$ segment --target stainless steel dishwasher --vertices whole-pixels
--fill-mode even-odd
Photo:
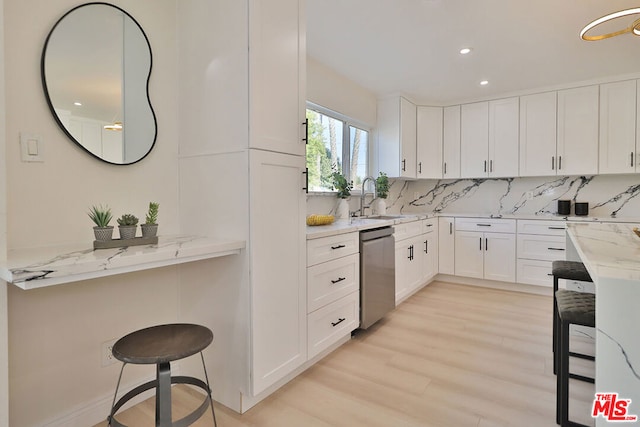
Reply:
[[[393,230],[390,226],[360,231],[360,329],[367,329],[395,307],[395,250]]]

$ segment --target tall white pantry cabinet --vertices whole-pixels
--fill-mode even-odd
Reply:
[[[298,0],[250,0],[249,5],[249,153],[249,211],[250,230],[249,239],[251,296],[251,383],[253,396],[257,395],[292,372],[307,360],[306,289],[306,238],[304,222],[306,209],[303,173],[306,165],[304,135],[305,108],[304,71],[305,58],[303,2]]]
[[[305,134],[305,0],[186,0],[178,4],[179,42],[186,53],[179,62],[181,110],[197,112],[182,116],[179,164],[181,231],[188,234],[205,234],[225,239],[246,239],[246,249],[237,257],[192,267],[212,270],[210,274],[191,275],[185,271],[184,300],[197,301],[197,305],[185,307],[185,318],[211,326],[215,338],[207,357],[214,383],[214,399],[235,411],[245,412],[295,375],[307,361],[306,253]]]

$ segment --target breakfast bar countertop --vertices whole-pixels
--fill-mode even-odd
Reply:
[[[160,236],[157,244],[93,250],[90,243],[15,250],[9,250],[6,262],[0,262],[0,278],[25,290],[130,272],[236,254],[246,247],[245,241],[239,240],[235,241],[218,239],[201,236],[176,235],[174,236]]]
[[[640,415],[640,342],[637,331],[640,323],[640,238],[633,232],[634,224],[606,223],[567,223],[567,259],[579,260],[583,262],[595,284],[596,304],[596,368],[595,393],[618,393],[620,399],[630,399],[629,414]],[[596,427],[608,425],[607,420],[599,415],[596,419]]]

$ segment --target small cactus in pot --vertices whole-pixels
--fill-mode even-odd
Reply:
[[[94,236],[97,241],[107,241],[112,239],[113,229],[114,227],[109,225],[112,218],[111,209],[107,206],[100,205],[98,206],[93,205],[87,214],[94,223]]]
[[[139,220],[135,215],[131,214],[123,214],[120,218],[116,219],[119,226],[120,239],[122,240],[135,238],[137,226]]]
[[[152,237],[156,236],[158,227],[157,221],[158,215],[159,203],[155,202],[150,202],[149,204],[148,211],[145,218],[145,223],[141,225],[142,233],[142,237]]]

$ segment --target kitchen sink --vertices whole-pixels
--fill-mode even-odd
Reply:
[[[402,218],[404,217],[401,215],[373,215],[375,216],[370,216],[366,217],[366,219],[370,219],[387,220],[391,220],[395,219]]]

